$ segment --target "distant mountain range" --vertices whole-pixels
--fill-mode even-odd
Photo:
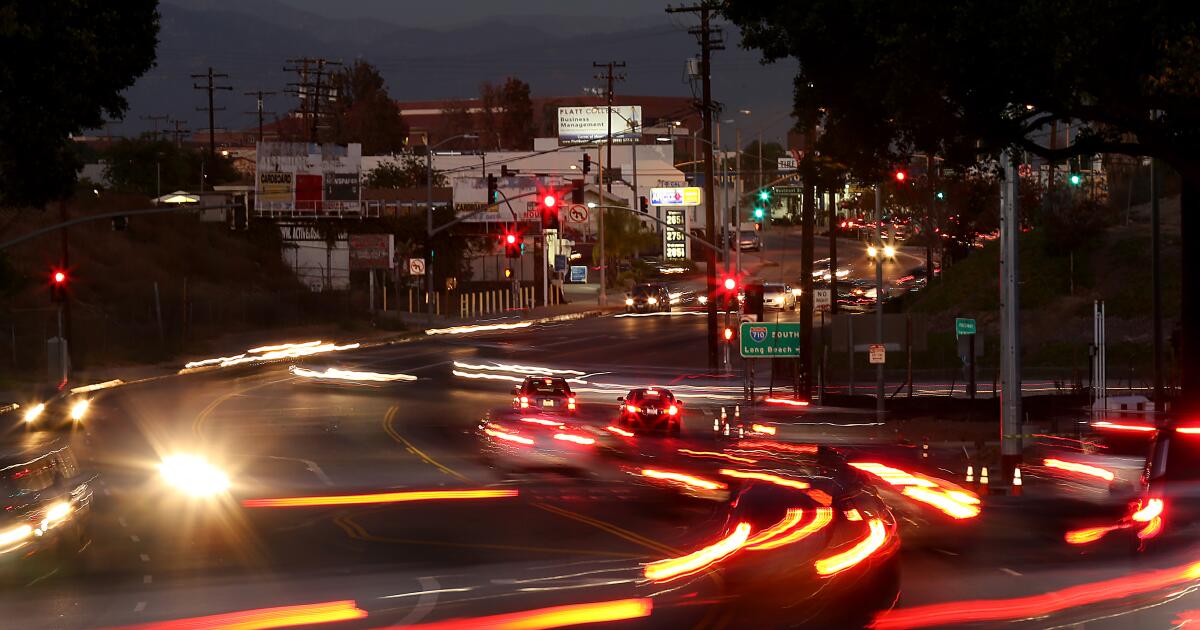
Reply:
[[[538,96],[573,96],[596,84],[592,62],[626,61],[626,79],[615,87],[625,94],[677,96],[692,94],[685,76],[686,59],[699,53],[695,38],[685,31],[695,19],[685,16],[588,18],[583,24],[578,17],[546,15],[496,17],[442,30],[412,28],[378,19],[355,17],[336,19],[300,10],[273,0],[190,0],[185,4],[161,3],[162,24],[157,64],[127,92],[131,107],[126,120],[109,125],[112,133],[135,133],[153,128],[145,116],[162,114],[187,121],[192,130],[208,127],[205,114],[195,109],[204,103],[204,93],[193,88],[192,74],[204,74],[209,66],[230,76],[222,82],[234,90],[217,94],[217,127],[247,128],[253,125],[254,99],[242,93],[260,89],[279,93],[266,101],[266,108],[283,116],[297,101],[284,93],[297,76],[283,71],[288,59],[309,56],[349,63],[360,57],[376,65],[386,79],[390,95],[398,100],[477,97],[482,81],[498,82],[511,75],[527,81]],[[747,134],[764,127],[768,138],[781,138],[789,126],[794,62],[761,66],[757,53],[738,49],[736,28],[726,28],[727,49],[714,54],[714,97],[725,105],[724,119],[735,119]],[[737,113],[743,108],[754,112],[750,117]]]

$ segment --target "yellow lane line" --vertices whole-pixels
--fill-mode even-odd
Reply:
[[[609,533],[646,548],[662,553],[673,555],[681,555],[678,550],[608,522],[595,519],[573,511],[543,503],[533,503],[534,506],[545,511],[586,524]]]
[[[398,410],[398,406],[392,406],[388,410],[383,419],[383,428],[393,440],[403,445],[412,453],[425,462],[437,468],[446,474],[456,478],[466,483],[472,483],[469,478],[441,464],[417,448],[394,429],[392,423]]]

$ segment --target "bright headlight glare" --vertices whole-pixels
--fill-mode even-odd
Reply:
[[[30,525],[24,524],[4,530],[0,530],[0,548],[6,547],[17,543],[32,536],[33,530]]]
[[[40,403],[25,411],[23,418],[26,423],[34,422],[45,410],[45,403]]]
[[[888,245],[884,247],[884,255],[890,258],[895,256],[895,250],[893,246]]]
[[[867,251],[867,255],[872,258],[873,258],[877,255],[877,251],[875,247],[873,246],[868,246]]]
[[[634,302],[632,298],[626,298],[625,303],[627,306],[631,306],[635,303]]]
[[[651,297],[647,300],[649,304],[656,304],[658,303],[658,299],[654,297]]]
[[[195,497],[210,497],[224,492],[229,486],[229,479],[224,473],[201,457],[192,455],[172,455],[165,458],[159,467],[160,472],[167,483],[188,495]]]
[[[88,409],[90,402],[86,399],[81,399],[72,405],[70,412],[70,416],[72,420],[77,421],[82,420]]]

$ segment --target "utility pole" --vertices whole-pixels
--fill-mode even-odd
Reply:
[[[605,177],[605,169],[604,162],[608,164],[608,169],[612,170],[612,110],[614,94],[614,80],[624,80],[624,75],[614,75],[614,68],[625,68],[625,62],[610,61],[606,63],[593,63],[593,68],[602,68],[606,71],[593,77],[606,81],[607,121],[606,152],[608,157],[600,164],[599,175],[607,193],[612,193],[612,177]],[[604,217],[605,213],[602,209],[598,216],[598,228],[600,240],[600,278],[599,301],[600,306],[605,306],[607,302],[607,264],[604,245]]]
[[[1161,412],[1165,407],[1165,393],[1163,387],[1163,349],[1162,304],[1161,258],[1160,215],[1157,158],[1151,158],[1150,163],[1151,226],[1152,232],[1152,286],[1154,390],[1155,412]]]
[[[881,228],[883,214],[882,205],[882,183],[877,183],[875,187],[875,243],[876,251],[875,264],[876,296],[875,329],[875,343],[882,345],[883,341],[883,257],[883,244]],[[876,366],[876,422],[883,422],[884,412],[884,364],[879,362]],[[853,348],[851,348],[851,357],[853,360]]]
[[[713,106],[711,88],[711,52],[724,49],[724,43],[720,31],[711,26],[712,13],[718,5],[707,1],[696,5],[666,8],[667,13],[697,13],[700,17],[700,27],[688,30],[698,38],[701,49],[701,65],[700,69],[702,88],[701,110],[703,123],[703,139],[706,144],[704,167],[704,191],[706,238],[716,240],[713,150]],[[709,298],[707,316],[708,367],[715,371],[719,366],[717,300]],[[711,250],[707,252],[706,273],[707,290],[711,293],[716,286],[716,252]]]
[[[320,58],[305,58],[291,59],[286,61],[294,66],[282,68],[288,72],[296,72],[299,76],[299,82],[287,84],[292,88],[288,93],[298,97],[301,102],[301,113],[308,130],[308,142],[317,144],[321,112],[321,99],[328,97],[323,92],[330,92],[328,86],[323,87],[323,79],[331,75],[326,70],[326,66],[340,66],[341,62],[335,62]]]
[[[226,108],[214,108],[214,92],[218,90],[232,90],[231,86],[215,86],[215,79],[228,78],[228,74],[220,73],[214,73],[213,68],[209,67],[206,74],[192,74],[192,78],[206,79],[206,83],[202,85],[194,84],[194,89],[207,91],[207,107],[197,108],[197,111],[207,111],[208,115],[209,141],[209,157],[215,157],[215,128],[214,115],[216,111],[222,111]]]
[[[1009,148],[1000,154],[1003,173],[1001,184],[1000,229],[1001,365],[1001,460],[1002,482],[1010,480],[1014,468],[1019,465],[1022,451],[1022,391],[1020,365],[1020,342],[1018,273],[1018,223],[1019,179],[1014,155]]]
[[[832,317],[838,313],[837,288],[838,283],[837,272],[837,263],[838,259],[837,250],[838,225],[837,216],[838,192],[832,192],[829,209],[829,240],[830,260],[829,264],[830,282],[829,286],[831,298],[829,311]],[[828,376],[825,381],[828,383]]]
[[[276,92],[271,92],[258,90],[243,93],[247,96],[255,96],[257,101],[256,112],[243,112],[247,114],[257,114],[258,127],[257,140],[260,144],[263,140],[264,132],[264,114],[274,114],[274,112],[264,112],[264,97],[276,95]]]
[[[142,120],[150,121],[153,123],[154,129],[153,133],[156,141],[160,138],[160,131],[158,125],[160,121],[166,123],[169,119],[169,115],[147,115],[138,117]]]
[[[177,148],[181,148],[182,137],[186,134],[190,133],[191,130],[183,126],[186,121],[180,120],[170,120],[169,122],[174,128],[168,132],[174,136],[174,141]]]
[[[800,271],[801,275],[800,318],[800,361],[801,387],[800,396],[805,400],[811,399],[811,391],[813,370],[813,277],[812,273],[815,233],[815,191],[816,167],[813,161],[815,137],[814,125],[809,124],[805,130],[805,152],[800,165],[802,169],[802,192],[801,223],[802,233]]]

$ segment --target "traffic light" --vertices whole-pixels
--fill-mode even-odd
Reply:
[[[512,232],[507,232],[502,236],[502,240],[505,250],[505,256],[508,258],[519,258],[523,249],[523,244],[516,234]]]
[[[487,191],[486,204],[491,205],[499,203],[500,200],[498,190],[498,185],[496,176],[490,173],[487,177]]]
[[[746,284],[744,291],[744,297],[743,310],[746,315],[753,315],[757,317],[759,321],[763,321],[764,315],[765,299],[765,286],[760,282],[753,282]]]
[[[763,189],[758,194],[759,200],[766,202],[770,200],[771,194],[769,190]]]
[[[556,191],[549,190],[542,193],[540,201],[540,209],[542,213],[542,225],[543,229],[559,229],[559,209],[561,202]]]
[[[723,340],[727,343],[732,343],[732,342],[736,335],[735,329],[731,326],[724,326],[722,333]]]
[[[592,161],[590,154],[584,153],[582,157],[582,173],[586,174],[590,173]]]
[[[649,209],[649,199],[642,195],[639,199],[639,208],[642,213],[647,213]]]
[[[1068,181],[1071,186],[1077,186],[1081,185],[1083,179],[1080,173],[1071,173],[1068,178]]]
[[[571,199],[573,204],[583,204],[585,201],[585,184],[584,180],[572,180]]]
[[[727,277],[723,280],[722,285],[725,291],[731,292],[737,289],[737,282],[736,278],[732,277]]]
[[[510,171],[507,165],[501,164],[501,177],[510,177],[514,171]]]
[[[907,179],[907,173],[902,169],[897,169],[894,173],[893,177],[897,183],[904,183]]]
[[[945,200],[946,196],[944,191],[938,191],[935,193],[935,197],[939,200]]]
[[[510,279],[513,277],[514,273],[513,269],[510,267],[506,267],[504,272],[504,276],[506,279]]]
[[[761,207],[755,207],[753,210],[753,216],[756,221],[760,221],[764,218],[765,214],[765,209]]]
[[[64,302],[66,298],[66,286],[68,279],[66,272],[62,270],[54,270],[51,276],[51,297],[53,302]]]
[[[761,231],[763,226],[762,222],[756,222],[754,227],[755,231]]]

